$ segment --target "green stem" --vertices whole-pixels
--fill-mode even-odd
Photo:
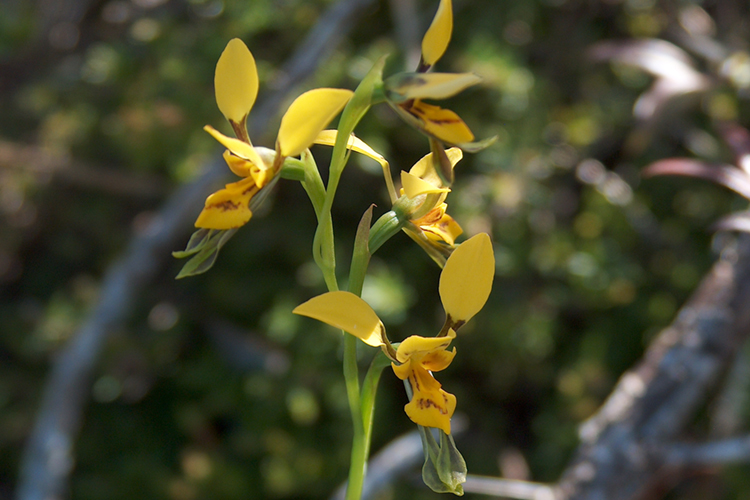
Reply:
[[[346,496],[346,500],[360,500],[364,481],[367,456],[369,445],[366,438],[369,433],[365,432],[360,403],[359,369],[357,365],[356,346],[358,339],[351,335],[344,335],[344,374],[346,383],[348,400],[353,424],[353,437]]]

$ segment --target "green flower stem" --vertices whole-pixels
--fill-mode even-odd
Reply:
[[[286,158],[282,171],[282,175],[286,175],[295,180],[299,180],[308,195],[315,212],[319,225],[322,223],[321,218],[326,195],[325,187],[314,159],[308,149],[302,153],[300,160],[292,158]],[[334,266],[319,265],[328,289],[330,291],[338,290],[338,284],[336,279]],[[333,233],[332,223],[329,216],[328,221],[329,228],[325,233]]]
[[[359,373],[356,351],[358,339],[352,335],[344,334],[344,373],[348,399],[353,425],[353,437],[346,496],[346,500],[360,500],[364,481],[367,458],[367,451],[369,447],[366,437],[369,433],[365,432],[360,403],[360,396]]]
[[[385,62],[384,56],[373,67],[357,88],[352,98],[344,109],[339,123],[337,139],[333,149],[329,172],[328,185],[324,188],[319,187],[317,178],[305,178],[304,184],[314,206],[320,204],[319,193],[324,193],[321,207],[316,209],[318,224],[313,243],[313,258],[322,272],[329,291],[337,291],[334,235],[331,211],[337,188],[350,153],[346,147],[350,136],[358,123],[371,107],[373,90],[377,86],[382,86],[382,72]],[[370,429],[365,433],[360,396],[359,373],[356,353],[357,339],[350,335],[344,335],[344,374],[353,425],[353,440],[346,500],[359,500],[361,496],[369,444]],[[350,278],[350,284],[360,295],[367,266],[369,262],[369,251],[355,248],[354,265],[354,283]]]
[[[380,350],[373,360],[366,374],[363,384],[361,396],[361,412],[364,430],[364,436],[365,448],[363,453],[366,460],[369,455],[369,450],[371,442],[371,435],[372,431],[376,392],[383,369],[390,365],[390,359]]]
[[[324,203],[313,243],[313,253],[316,263],[321,269],[325,276],[335,276],[335,256],[334,237],[331,219],[331,210],[336,191],[348,157],[346,145],[357,124],[370,108],[374,86],[382,83],[382,72],[385,62],[385,57],[382,57],[373,67],[357,88],[352,98],[344,109],[339,123],[337,139],[332,153],[332,157],[329,169],[329,176]]]
[[[419,197],[413,200],[405,196],[401,196],[393,205],[391,210],[380,217],[373,226],[370,232],[369,243],[369,250],[371,254],[378,250],[385,242],[396,234],[408,224],[413,216],[414,211],[419,207],[422,202]]]

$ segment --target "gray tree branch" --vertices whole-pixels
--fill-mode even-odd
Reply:
[[[108,270],[103,280],[100,298],[90,315],[54,362],[44,391],[38,416],[28,441],[22,461],[16,499],[21,500],[48,500],[66,497],[67,485],[74,462],[74,445],[80,428],[83,409],[88,397],[92,372],[103,346],[112,332],[118,329],[128,317],[141,292],[171,259],[171,252],[183,243],[206,196],[225,173],[226,167],[217,154],[217,160],[208,167],[205,174],[192,183],[177,190],[142,233],[135,236],[121,259]],[[296,84],[313,73],[338,42],[355,26],[358,18],[374,0],[341,0],[322,15],[316,26],[285,66],[286,77],[253,113],[250,129],[256,133],[264,128],[277,111],[279,104]]]
[[[682,439],[697,410],[707,401],[730,366],[750,332],[750,237],[742,235],[723,250],[720,258],[670,326],[660,333],[637,366],[622,376],[612,393],[597,414],[587,421],[580,429],[581,444],[558,484],[557,499],[592,500],[596,499],[619,500],[641,498],[658,485],[665,472],[676,473],[678,468],[690,466],[685,447],[670,448],[670,444]],[[728,442],[692,450],[696,457],[719,457],[715,450],[727,448]],[[732,449],[739,449],[748,442],[732,440]],[[729,460],[731,453],[723,455]]]

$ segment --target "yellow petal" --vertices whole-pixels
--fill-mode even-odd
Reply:
[[[426,65],[431,66],[435,64],[445,52],[451,37],[453,24],[453,17],[451,0],[441,0],[435,16],[422,41],[422,60]]]
[[[240,227],[248,222],[253,215],[249,207],[249,202],[259,189],[252,178],[247,178],[235,183],[227,184],[225,188],[210,195],[207,199],[203,210],[194,224],[199,228],[227,230]]]
[[[251,177],[251,171],[254,165],[250,161],[235,155],[229,150],[224,150],[223,157],[232,172],[239,177]]]
[[[437,186],[418,177],[408,172],[402,171],[401,174],[401,180],[404,193],[408,198],[414,198],[420,195],[435,193],[446,193],[450,191],[450,189]]]
[[[422,128],[427,134],[432,136],[441,141],[451,144],[458,144],[467,143],[473,141],[474,135],[468,127],[458,115],[451,110],[445,109],[416,100],[412,104],[407,111],[419,120]]]
[[[432,160],[432,153],[430,153],[421,158],[408,172],[436,186],[442,186],[442,180],[435,170],[433,161]],[[446,150],[446,154],[451,164],[452,168],[462,159],[463,154],[462,149],[455,147]]]
[[[425,427],[435,427],[443,430],[446,434],[450,434],[450,420],[456,408],[456,400],[455,396],[441,389],[440,383],[425,369],[420,366],[415,368],[408,378],[413,392],[411,401],[404,408],[408,417],[414,422]]]
[[[269,168],[252,145],[234,138],[229,137],[222,134],[208,124],[203,128],[232,153],[255,164],[259,169],[263,170]]]
[[[463,231],[459,224],[449,215],[443,212],[442,216],[436,221],[429,224],[421,224],[415,221],[430,240],[441,241],[451,246],[455,245],[455,239],[463,233]]]
[[[353,94],[351,90],[324,88],[309,91],[302,94],[292,103],[282,119],[278,135],[278,143],[280,144],[281,154],[285,157],[298,155],[312,144],[318,135],[338,113],[342,110]]]
[[[293,313],[309,317],[339,328],[360,339],[369,345],[376,347],[384,345],[385,328],[375,312],[364,300],[352,293],[344,291],[334,291],[317,296],[294,308]]]
[[[439,293],[446,312],[455,322],[466,322],[478,312],[485,304],[491,291],[495,270],[495,263],[492,246],[489,236],[485,233],[479,233],[457,247],[447,261],[440,277],[439,286]]]
[[[214,82],[217,105],[228,121],[244,125],[244,121],[254,104],[258,91],[258,78],[255,60],[246,45],[239,38],[230,40],[220,57],[217,63]]]
[[[351,150],[369,157],[381,164],[381,166],[387,167],[389,165],[386,159],[367,144],[353,134],[352,134],[347,144],[347,149]],[[325,145],[333,147],[336,141],[338,130],[322,130],[313,142],[314,144]]]
[[[421,366],[431,372],[438,372],[448,367],[451,363],[456,353],[455,347],[452,351],[445,350],[441,350],[429,353],[420,362]]]
[[[478,84],[482,80],[479,76],[472,73],[401,73],[388,78],[384,83],[389,98],[401,102],[412,99],[444,99],[452,96],[471,86]]]
[[[401,342],[397,350],[397,360],[401,363],[405,363],[413,357],[423,356],[432,352],[445,350],[450,344],[453,339],[450,337],[424,337],[413,335]]]
[[[368,145],[353,134],[352,133],[346,147],[351,150],[367,156],[380,163],[384,173],[385,180],[391,201],[395,203],[397,196],[393,184],[388,161],[379,153],[374,150]],[[316,144],[331,146],[335,146],[338,130],[323,130],[318,135],[314,142]]]

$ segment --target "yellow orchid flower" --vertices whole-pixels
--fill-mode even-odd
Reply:
[[[455,246],[455,239],[464,232],[459,224],[446,212],[447,206],[445,200],[450,189],[443,181],[435,169],[432,156],[432,152],[420,159],[408,172],[402,172],[401,176],[402,184],[402,194],[409,198],[414,199],[421,196],[425,199],[418,209],[410,224],[403,228],[405,233],[424,249],[426,253],[442,267]],[[455,147],[444,151],[452,169],[463,156],[461,149]]]
[[[418,207],[410,224],[404,228],[404,232],[414,240],[442,267],[455,245],[455,240],[463,231],[459,224],[446,212],[447,205],[444,201],[450,190],[436,171],[431,152],[418,161],[408,172],[402,171],[401,176],[402,185],[401,196],[415,199],[421,196],[424,200]],[[391,202],[395,204],[399,197],[395,190],[391,176],[389,164],[385,158],[360,139],[352,134],[346,148],[372,158],[382,166]],[[332,146],[336,143],[337,130],[322,130],[314,141],[315,144]],[[444,151],[452,169],[463,156],[462,149],[455,147]],[[439,196],[426,196],[432,194]]]
[[[419,336],[410,336],[399,345],[396,355],[399,364],[392,363],[392,368],[397,377],[402,380],[408,380],[412,389],[412,396],[410,401],[405,407],[405,412],[413,422],[424,427],[434,427],[442,430],[447,434],[451,433],[450,420],[456,408],[456,397],[442,389],[440,384],[433,376],[431,372],[443,370],[449,366],[456,354],[455,348],[451,351],[446,350],[454,337],[437,337],[427,338]]]
[[[399,73],[384,80],[385,99],[402,119],[429,137],[446,144],[457,146],[467,151],[476,152],[490,145],[495,138],[474,142],[474,135],[461,118],[453,111],[423,102],[423,99],[444,99],[455,95],[463,90],[480,82],[482,78],[472,73],[427,73],[445,52],[452,35],[453,21],[452,4],[451,0],[441,0],[434,18],[423,39],[421,61],[415,73]]]
[[[223,230],[235,229],[247,223],[252,218],[253,204],[260,200],[255,196],[276,178],[283,164],[284,158],[298,155],[311,145],[320,131],[342,110],[353,94],[351,90],[324,88],[311,90],[304,93],[294,100],[281,120],[275,150],[253,146],[247,133],[246,120],[256,100],[259,84],[255,60],[246,45],[240,39],[231,39],[217,62],[214,82],[217,105],[230,124],[237,138],[227,137],[209,125],[203,128],[227,149],[223,156],[231,171],[244,179],[227,185],[207,198],[205,205],[195,224],[197,228]]]
[[[395,351],[391,345],[382,322],[372,308],[362,299],[354,294],[344,291],[329,292],[313,298],[295,308],[292,313],[313,318],[342,330],[375,347],[382,347],[392,361],[392,367],[396,376],[403,380],[409,380],[412,390],[412,397],[405,410],[410,419],[419,425],[442,429],[446,434],[450,434],[450,420],[456,408],[456,397],[442,390],[441,385],[431,374],[447,368],[457,352],[447,350],[459,329],[484,306],[489,296],[494,275],[494,256],[489,235],[482,233],[471,238],[457,247],[447,261],[441,274],[439,291],[446,313],[446,322],[437,337],[410,336],[402,342]]]

